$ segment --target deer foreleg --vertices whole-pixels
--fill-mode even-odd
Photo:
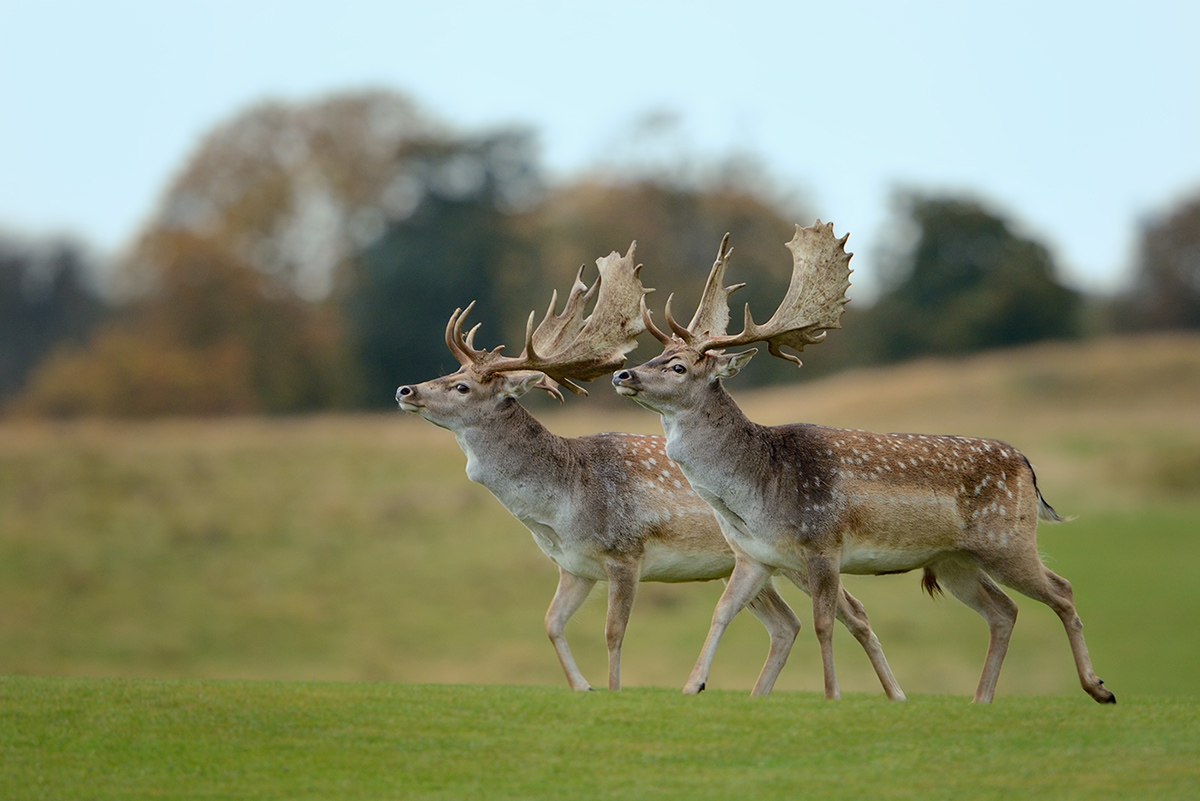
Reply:
[[[595,584],[595,580],[582,577],[560,568],[560,577],[556,591],[545,617],[546,632],[554,647],[571,689],[579,691],[584,691],[592,689],[577,666],[564,635],[565,626],[574,613],[579,609]]]
[[[704,689],[709,671],[723,632],[739,611],[757,596],[771,576],[771,570],[764,565],[739,556],[724,591],[715,608],[710,629],[700,655],[683,690],[685,694],[697,694]]]
[[[621,650],[639,579],[639,566],[636,562],[632,563],[609,561],[606,565],[609,589],[606,623],[606,640],[609,658],[609,691],[620,691],[620,672]]]

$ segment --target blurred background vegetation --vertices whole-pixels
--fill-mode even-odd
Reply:
[[[628,159],[589,174],[549,180],[538,163],[535,132],[511,128],[465,134],[431,116],[399,93],[378,91],[255,105],[212,130],[169,183],[148,222],[116,263],[102,265],[83,243],[0,235],[0,410],[9,415],[143,417],[170,414],[285,413],[387,407],[398,383],[425,380],[455,368],[442,343],[443,323],[454,308],[476,299],[482,344],[516,343],[528,310],[542,308],[552,287],[567,288],[577,267],[637,239],[648,285],[681,292],[680,305],[693,304],[722,234],[732,231],[735,253],[732,280],[749,282],[739,295],[763,319],[788,280],[785,243],[794,223],[810,224],[817,215],[802,199],[773,185],[765,167],[744,156],[706,164]],[[809,379],[834,369],[1109,333],[1200,328],[1200,194],[1144,225],[1129,287],[1113,297],[1088,297],[1065,285],[1049,249],[1025,232],[1026,226],[978,198],[909,189],[895,192],[892,218],[876,261],[877,298],[855,298],[841,334],[800,374],[782,364],[753,364],[749,382]],[[661,138],[667,119],[647,120],[631,137]],[[835,220],[840,234],[854,221]]]

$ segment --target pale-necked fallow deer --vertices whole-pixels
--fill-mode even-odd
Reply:
[[[723,287],[730,254],[723,240],[694,317],[686,328],[673,320],[668,299],[665,315],[671,334],[657,329],[643,303],[645,323],[665,347],[662,355],[640,366],[614,373],[615,390],[659,414],[667,437],[667,455],[679,465],[693,487],[716,511],[737,556],[736,565],[714,612],[711,629],[684,692],[701,692],[724,627],[776,570],[808,570],[827,698],[839,697],[832,652],[832,615],[840,586],[839,574],[886,574],[924,568],[923,586],[932,593],[943,586],[986,619],[991,634],[975,702],[991,702],[1017,613],[1017,605],[996,585],[995,580],[1051,607],[1064,623],[1083,689],[1098,702],[1116,701],[1093,671],[1068,582],[1044,567],[1035,544],[1037,519],[1062,520],[1041,497],[1030,464],[1020,452],[1000,441],[960,437],[873,433],[800,424],[769,427],[750,422],[723,387],[721,379],[734,376],[756,351],[728,353],[726,348],[765,342],[771,354],[801,364],[782,347],[798,352],[823,340],[827,329],[839,328],[851,272],[844,242],[819,222],[812,228],[798,228],[790,244],[794,273],[782,303],[766,324],[755,324],[747,306],[742,333],[728,336],[728,295],[738,287]]]
[[[597,581],[609,582],[606,637],[609,654],[609,689],[619,689],[621,647],[638,581],[684,582],[728,577],[735,563],[710,508],[691,489],[676,465],[665,456],[665,438],[612,433],[566,439],[551,433],[517,402],[530,389],[544,389],[561,400],[560,386],[583,393],[574,382],[606,375],[618,368],[644,328],[641,309],[644,294],[631,248],[624,257],[616,253],[597,261],[600,276],[590,288],[577,279],[561,314],[555,314],[556,296],[536,330],[530,316],[522,355],[514,357],[474,348],[475,327],[463,337],[463,322],[470,308],[455,311],[446,328],[446,344],[462,366],[456,373],[420,384],[401,386],[395,394],[400,407],[453,432],[467,457],[467,476],[485,487],[530,530],[539,548],[559,566],[559,583],[545,618],[545,628],[572,689],[589,690],[564,637],[564,628]],[[770,633],[770,652],[753,689],[756,695],[768,694],[785,662],[801,624],[768,581],[746,600]],[[903,699],[860,603],[844,592],[837,601],[838,615],[864,646],[890,698]],[[789,579],[806,590],[804,575],[790,574]],[[592,314],[584,318],[585,306],[595,297]]]

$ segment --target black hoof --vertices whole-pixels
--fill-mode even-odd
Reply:
[[[706,683],[702,683],[698,689],[697,693],[702,692],[706,689]]]

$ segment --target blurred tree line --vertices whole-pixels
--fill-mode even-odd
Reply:
[[[99,292],[90,278],[100,272],[80,247],[62,241],[29,245],[0,235],[0,404],[9,411],[52,416],[265,413],[389,406],[397,384],[424,380],[457,368],[442,339],[452,309],[475,299],[474,322],[483,322],[477,345],[518,347],[529,310],[542,311],[553,287],[565,292],[581,263],[590,282],[596,258],[638,239],[637,260],[647,265],[646,284],[664,289],[650,304],[660,310],[668,290],[678,291],[677,316],[689,315],[722,235],[731,231],[735,252],[731,279],[749,284],[733,300],[749,303],[758,320],[768,317],[789,282],[787,242],[795,222],[810,224],[816,216],[776,190],[754,162],[730,160],[700,172],[682,164],[592,174],[550,187],[540,170],[532,132],[512,128],[463,135],[392,92],[337,95],[305,104],[267,103],[252,108],[211,132],[168,187],[156,212]],[[762,381],[809,376],[844,367],[1078,336],[1100,329],[1200,328],[1200,197],[1145,225],[1133,288],[1095,313],[1096,302],[1062,285],[1050,251],[981,201],[909,191],[896,196],[893,222],[877,260],[881,294],[872,306],[851,305],[844,326],[801,373],[777,360],[756,360],[750,378]]]

